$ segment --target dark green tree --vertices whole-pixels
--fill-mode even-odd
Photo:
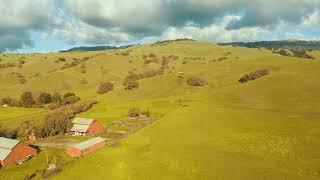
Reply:
[[[28,108],[32,107],[35,103],[35,101],[33,99],[32,93],[30,92],[24,92],[21,96],[21,100],[22,106]]]

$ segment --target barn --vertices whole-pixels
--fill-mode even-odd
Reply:
[[[0,137],[0,167],[3,167],[14,164],[19,164],[33,157],[37,154],[37,150],[36,149],[31,147],[27,144],[24,142],[12,139],[4,138],[5,137]]]
[[[78,144],[76,144],[68,148],[67,149],[67,154],[74,157],[82,157],[87,154],[95,151],[98,149],[102,148],[106,143],[106,139],[99,137],[95,137],[85,141]]]
[[[91,136],[103,131],[104,131],[104,127],[96,120],[95,119],[83,118],[77,118],[73,120],[73,126],[70,131],[70,135],[71,134],[75,136],[82,136],[91,135]]]

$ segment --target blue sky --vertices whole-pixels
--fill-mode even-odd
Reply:
[[[62,50],[77,46],[120,45],[144,43],[167,39],[173,39],[186,37],[213,42],[252,41],[286,39],[320,40],[320,0],[254,0],[149,0],[45,0],[0,0],[0,51],[25,52],[46,52]]]

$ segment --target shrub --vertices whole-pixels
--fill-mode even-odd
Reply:
[[[38,103],[42,105],[51,103],[52,101],[52,99],[51,94],[47,93],[41,93],[38,98]]]
[[[3,129],[1,126],[0,128],[0,137],[4,137],[8,138],[13,139],[17,138],[17,130],[15,129]]]
[[[150,112],[147,110],[144,111],[143,112],[142,110],[141,115],[146,115],[144,116],[150,117]]]
[[[152,59],[146,59],[144,62],[144,64],[157,63],[160,61],[156,58]]]
[[[74,96],[70,96],[68,97],[63,100],[63,104],[67,105],[68,104],[73,104],[79,101],[80,99],[80,97]]]
[[[247,74],[240,78],[239,82],[242,83],[246,83],[246,82],[254,80],[267,75],[269,74],[269,70],[265,69],[260,69],[262,70],[258,70],[254,72]]]
[[[129,51],[124,51],[126,52],[121,52],[120,55],[123,56],[129,56],[130,55]]]
[[[113,84],[109,82],[104,82],[106,83],[100,83],[100,84],[97,91],[98,94],[104,94],[113,90],[114,85]]]
[[[228,59],[227,57],[221,57],[216,60],[218,61],[222,61]]]
[[[139,87],[139,83],[136,81],[139,80],[141,77],[137,74],[133,73],[129,73],[125,78],[123,82],[123,84],[125,88],[126,89],[130,89],[128,90],[134,89]]]
[[[60,107],[60,104],[52,103],[48,105],[48,109],[52,110],[56,109]]]
[[[72,104],[78,102],[81,98],[76,96],[75,93],[69,92],[67,92],[67,93],[63,95],[63,97],[62,104],[66,105],[67,104]]]
[[[19,61],[19,65],[20,63],[21,65],[27,63],[22,59],[20,59]]]
[[[142,74],[143,78],[147,78],[156,76],[162,74],[162,71],[158,70],[147,70],[149,71],[144,71],[143,76]]]
[[[17,136],[22,137],[28,137],[31,133],[33,130],[33,125],[30,121],[26,121],[21,124],[19,126],[17,130]]]
[[[52,102],[53,103],[57,104],[61,104],[62,102],[62,98],[60,94],[58,93],[54,93],[51,98]]]
[[[191,86],[203,86],[207,84],[207,82],[200,78],[195,76],[192,77],[187,80],[187,84]]]
[[[80,72],[84,74],[86,73],[86,70],[85,69],[81,69],[81,71]]]
[[[155,54],[151,53],[147,56],[150,58],[156,58],[157,56]]]
[[[289,55],[286,50],[280,49],[282,50],[278,51],[279,54],[283,56],[289,56]]]
[[[67,60],[63,57],[61,57],[57,60],[60,62],[65,62]]]
[[[130,109],[128,113],[128,116],[131,117],[138,117],[139,116],[141,112],[139,108],[135,107],[131,109]]]
[[[174,60],[178,60],[179,58],[180,57],[175,55],[172,55],[168,56],[169,59]]]
[[[139,87],[139,82],[137,81],[127,81],[125,85],[124,83],[125,89],[129,90],[136,89]]]
[[[71,96],[75,96],[75,93],[69,92],[66,93],[62,96],[65,98],[67,98]]]

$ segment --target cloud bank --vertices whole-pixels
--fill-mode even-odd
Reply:
[[[31,34],[47,34],[68,44],[80,43],[89,44],[111,44],[142,42],[151,40],[172,39],[186,37],[217,42],[244,41],[266,40],[274,38],[284,38],[294,35],[300,37],[316,39],[320,37],[318,30],[320,26],[320,0],[285,0],[281,1],[271,0],[199,0],[83,0],[9,0],[0,0],[0,51],[20,49],[27,46],[32,46],[35,42],[31,39]]]

